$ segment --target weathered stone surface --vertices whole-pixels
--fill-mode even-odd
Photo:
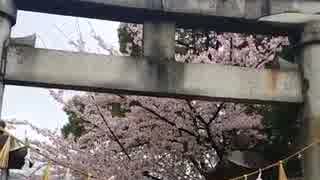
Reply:
[[[288,70],[259,70],[229,66],[201,64],[186,64],[156,59],[155,57],[151,58],[141,58],[106,56],[92,54],[78,53],[40,49],[36,49],[27,47],[12,47],[9,49],[5,80],[6,84],[33,86],[61,88],[116,93],[149,95],[154,96],[216,100],[255,102],[291,102],[298,103],[302,102],[300,74],[296,69]]]
[[[320,45],[319,41],[320,33],[319,29],[320,27],[320,21],[310,23],[305,26],[304,31],[302,35],[302,43],[305,43],[305,45],[301,50],[300,62],[301,62],[303,78],[304,107],[303,126],[302,130],[303,138],[303,145],[313,143],[311,142],[319,141],[320,137],[320,83],[320,64],[319,60],[320,52]],[[307,151],[304,156],[304,175],[306,180],[312,180],[320,178],[320,173],[319,169],[320,165],[320,146],[317,145]]]
[[[237,32],[246,32],[270,34],[271,33],[284,33],[293,31],[299,28],[296,24],[292,25],[284,23],[266,23],[256,21],[261,17],[267,15],[291,11],[307,13],[311,14],[318,13],[320,8],[320,2],[316,0],[308,0],[304,1],[292,0],[67,0],[63,1],[59,0],[42,1],[34,0],[16,0],[18,9],[40,12],[75,16],[86,17],[127,22],[140,23],[157,19],[175,21],[178,27],[209,27],[220,31]]]

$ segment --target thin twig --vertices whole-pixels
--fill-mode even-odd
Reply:
[[[161,120],[174,127],[178,127],[177,126],[175,123],[170,121],[166,118],[162,116],[153,110],[149,108],[144,106],[139,103],[140,104],[136,104],[136,106],[140,107],[147,111],[147,112],[151,113],[157,117]],[[178,130],[186,133],[197,138],[198,136],[192,132],[186,129],[182,128],[177,128]]]
[[[111,128],[108,123],[101,110],[98,104],[95,103],[95,99],[91,94],[90,96],[93,101],[94,106],[95,105],[100,116],[108,129],[111,134],[114,138],[115,140],[118,144],[122,150],[124,154],[128,157],[129,160],[131,160],[130,156],[129,155],[126,151],[124,147],[117,136],[116,135]]]
[[[208,123],[209,126],[218,116],[224,105],[224,103],[220,103],[218,107],[218,108],[214,114],[212,118],[211,117]]]
[[[186,100],[187,102],[187,104],[190,109],[195,115],[196,118],[200,120],[203,124],[207,125],[208,124],[205,120],[197,111],[192,105],[190,100]]]

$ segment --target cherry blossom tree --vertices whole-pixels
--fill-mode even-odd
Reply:
[[[241,171],[235,171],[228,158],[231,152],[249,150],[268,140],[264,130],[263,117],[261,111],[266,111],[269,106],[221,102],[203,101],[186,99],[161,98],[141,96],[131,96],[115,94],[87,93],[75,96],[70,100],[66,101],[63,96],[63,91],[51,91],[53,97],[64,106],[65,111],[71,113],[77,120],[77,126],[82,129],[75,138],[72,133],[64,137],[55,132],[38,128],[30,124],[32,128],[49,139],[49,143],[33,141],[32,143],[46,158],[42,156],[35,156],[38,161],[47,161],[48,157],[54,164],[73,167],[73,173],[80,178],[84,178],[88,172],[97,179],[112,179],[121,180],[140,179],[171,180],[175,179],[184,180],[203,179],[212,180],[240,175]],[[207,30],[177,29],[176,38],[176,61],[183,63],[196,63],[219,64],[246,67],[260,69],[268,67],[278,67],[277,54],[283,47],[288,45],[288,40],[283,37],[271,37],[259,35],[248,35],[229,33],[220,33]],[[137,56],[142,56],[142,25],[132,24],[121,24],[119,28],[120,42],[120,52],[108,47],[100,36],[92,36],[97,40],[98,44],[110,54]],[[74,41],[73,45],[81,50],[85,49],[85,41]],[[55,174],[62,174],[67,169],[56,166]],[[220,169],[225,169],[224,174]]]

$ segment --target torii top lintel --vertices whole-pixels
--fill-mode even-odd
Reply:
[[[142,23],[149,20],[171,20],[176,22],[178,27],[196,27],[211,28],[217,31],[234,32],[247,33],[278,34],[291,32],[300,29],[300,22],[296,23],[273,22],[259,21],[259,18],[274,14],[280,14],[286,12],[292,12],[313,15],[318,18],[320,10],[320,0],[15,0],[17,6],[19,10],[23,10],[48,13],[101,19],[137,23]]]

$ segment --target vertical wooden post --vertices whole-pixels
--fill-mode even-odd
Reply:
[[[0,18],[0,61],[1,63],[0,70],[0,119],[1,117],[2,107],[4,91],[4,78],[5,68],[6,54],[6,50],[8,46],[8,41],[10,37],[11,27],[15,24],[16,20],[17,12],[14,2],[14,0],[1,0],[0,3],[0,13],[1,11]],[[8,180],[9,176],[9,169],[1,169],[1,173],[0,180]]]
[[[11,27],[9,22],[8,19],[1,17],[0,18],[0,52],[1,62],[2,68],[1,66],[0,92],[0,119],[2,116],[2,108],[4,92],[4,71],[5,55],[5,50],[8,38],[9,38],[10,30]],[[0,180],[8,180],[9,174],[9,169],[1,169],[1,178]]]
[[[305,145],[320,139],[320,21],[316,22],[311,22],[305,25],[301,40],[303,45],[301,50],[300,59],[303,81],[304,106],[303,121],[303,144]],[[316,144],[316,146],[308,150],[305,155],[303,164],[304,168],[304,180],[318,180],[320,176],[320,146]]]
[[[5,55],[4,51],[5,45],[7,40],[5,40],[3,35],[6,34],[4,31],[8,31],[7,32],[9,36],[9,28],[6,28],[11,26],[7,26],[4,18],[2,17],[0,17],[0,49],[1,65],[0,90],[0,119],[2,116],[2,110],[4,91],[4,73],[3,68],[5,60],[4,53]],[[8,180],[9,174],[9,170],[7,169],[1,169],[1,173],[0,180]]]

